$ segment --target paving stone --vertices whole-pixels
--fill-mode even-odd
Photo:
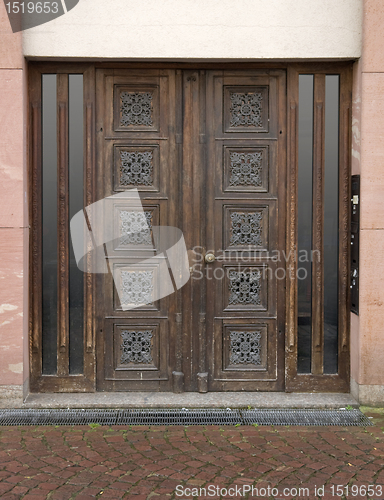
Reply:
[[[333,484],[345,485],[354,481],[363,484],[384,485],[384,443],[382,423],[368,429],[349,427],[303,427],[241,426],[237,427],[201,426],[178,427],[174,426],[139,426],[90,429],[86,426],[55,429],[48,427],[1,428],[0,439],[0,500],[27,499],[38,500],[43,499],[58,500],[99,498],[104,499],[163,500],[180,498],[175,495],[175,487],[180,484],[190,487],[206,487],[210,484],[223,487],[253,484],[259,488],[277,486],[281,492],[284,487],[309,487],[313,498],[313,486],[327,485],[325,499],[331,498],[329,486]]]

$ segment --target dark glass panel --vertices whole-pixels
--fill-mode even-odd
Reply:
[[[299,90],[298,159],[298,266],[298,373],[311,373],[311,286],[312,282],[311,275],[312,224],[312,178],[313,156],[313,100],[314,80],[313,75],[299,75]]]
[[[57,122],[56,115],[57,111],[56,102],[56,75],[42,75],[42,371],[44,375],[52,375],[57,373],[57,143],[56,136]]]
[[[83,209],[83,75],[69,75],[69,215],[70,219],[79,211]],[[84,312],[83,284],[84,274],[79,269],[76,264],[72,244],[70,244],[69,297],[69,317],[70,321],[69,342],[69,370],[70,374],[79,374],[83,373],[83,330]]]
[[[337,373],[338,339],[338,201],[339,147],[339,75],[326,75],[325,111],[325,163],[324,186],[324,373]]]

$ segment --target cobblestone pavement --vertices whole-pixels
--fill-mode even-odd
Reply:
[[[191,426],[187,427],[173,426],[92,427],[88,426],[60,427],[0,427],[0,499],[56,500],[114,499],[128,498],[136,500],[185,498],[318,498],[313,489],[326,484],[324,499],[337,498],[337,485],[344,487],[349,486],[348,498],[361,498],[384,499],[384,411],[366,410],[367,416],[373,416],[374,427],[343,427]],[[196,496],[192,490],[206,487],[206,495]],[[309,488],[297,493],[283,490],[286,488]],[[367,496],[363,488],[375,484]],[[253,485],[256,489],[253,496],[246,490]],[[176,486],[182,495],[176,496]],[[330,485],[335,485],[333,496]]]

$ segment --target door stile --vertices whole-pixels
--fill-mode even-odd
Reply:
[[[41,73],[34,67],[30,67],[29,72],[30,83],[29,132],[30,185],[29,194],[29,212],[31,231],[31,236],[29,242],[29,253],[30,257],[29,270],[30,308],[29,313],[30,347],[29,359],[30,365],[30,388],[32,392],[38,390],[42,372],[42,222],[42,206],[41,202],[42,196],[42,152],[41,148],[42,128],[42,88]]]
[[[204,144],[200,138],[205,136],[201,132],[201,114],[202,104],[200,100],[201,96],[201,75],[199,71],[184,71],[183,76],[183,162],[182,166],[183,178],[183,218],[182,227],[189,258],[189,266],[193,267],[195,256],[194,248],[201,246],[202,225],[205,213],[202,209],[202,187],[204,182],[203,153]],[[183,318],[183,368],[185,379],[185,390],[206,392],[205,355],[202,352],[204,341],[203,337],[204,314],[201,310],[202,280],[192,279],[183,287],[183,303],[184,307]]]
[[[287,147],[288,124],[287,105],[287,75],[286,71],[277,70],[269,72],[271,76],[276,75],[277,79],[277,90],[276,94],[277,98],[278,129],[277,130],[280,143],[278,153],[277,194],[278,194],[277,215],[279,227],[279,231],[277,236],[279,249],[287,249],[288,234],[286,230],[287,222],[289,218],[289,214],[287,202],[288,198],[287,179],[287,160],[288,156]],[[287,334],[286,325],[286,320],[288,312],[286,299],[287,293],[287,284],[290,280],[289,275],[289,271],[287,255],[284,260],[285,278],[276,288],[277,298],[277,355],[281,362],[277,364],[277,376],[282,381],[281,390],[285,390],[285,346]]]
[[[174,324],[170,329],[174,331],[173,335],[171,330],[171,338],[175,338],[172,347],[171,345],[170,360],[173,356],[174,362],[172,376],[172,388],[174,393],[184,393],[183,353],[183,292],[178,289],[176,300],[176,308]],[[183,196],[183,173],[181,168],[178,167],[182,165],[183,159],[183,117],[182,106],[175,106],[175,141],[174,145],[175,157],[175,161],[174,172],[178,172],[178,176],[172,176],[170,181],[172,187],[171,191],[176,188],[176,193],[173,200],[175,207],[180,208],[175,210],[175,226],[181,229],[183,216],[182,204]],[[174,99],[175,104],[182,95],[183,85],[183,74],[182,70],[175,70]]]
[[[85,201],[85,207],[94,202],[95,188],[95,133],[96,129],[95,120],[95,88],[96,78],[94,66],[90,66],[85,73],[84,104],[84,121],[85,125],[84,150],[84,192],[83,197]],[[84,282],[84,298],[85,308],[84,327],[85,331],[84,340],[84,376],[92,382],[93,392],[95,389],[95,369],[96,365],[95,360],[96,355],[95,342],[96,335],[95,328],[95,311],[94,307],[95,287],[95,275],[90,272],[86,272]],[[90,271],[93,265],[91,253],[92,243],[89,237],[84,243],[87,247],[87,269]]]
[[[298,175],[298,74],[288,69],[287,76],[287,87],[289,91],[287,110],[287,131],[288,135],[287,148],[287,174],[286,178],[287,194],[287,209],[286,230],[287,238],[286,245],[287,265],[286,296],[286,313],[285,368],[286,388],[289,389],[289,384],[291,380],[297,376],[297,357],[298,353],[297,338],[298,296],[298,291],[296,281],[297,267],[298,267],[296,255],[297,251],[297,236],[298,232],[297,211]]]
[[[199,199],[198,206],[200,211],[199,238],[198,246],[201,251],[201,259],[206,247],[205,237],[206,235],[206,212],[207,208],[206,201],[206,184],[205,179],[208,168],[206,150],[206,111],[207,107],[206,90],[206,70],[200,70],[199,75],[200,92],[199,99],[199,125],[200,129],[199,138],[199,150],[200,154],[199,161],[199,165],[196,165],[195,172],[196,186],[199,186]],[[208,372],[206,351],[207,347],[206,310],[206,280],[203,275],[201,279],[195,282],[197,287],[200,291],[199,334],[199,372],[197,375],[198,391],[203,393],[208,391]]]
[[[214,114],[218,112],[214,106],[208,105],[206,112],[206,147],[207,161],[206,182],[205,190],[206,196],[206,208],[205,237],[205,245],[204,252],[214,252],[215,248],[214,225],[215,191],[215,165],[211,159],[215,157],[216,144],[215,141],[215,129],[214,131],[215,118]],[[201,269],[206,286],[206,332],[213,332],[214,326],[215,306],[216,295],[208,278],[208,274],[209,270],[203,258],[201,264]],[[206,103],[214,103],[214,88],[215,80],[222,80],[223,76],[223,71],[209,71],[206,80]],[[209,365],[209,386],[212,386],[212,367],[215,354],[214,345],[215,347],[214,335],[211,335],[206,344],[206,355]]]
[[[338,303],[339,316],[338,320],[339,338],[339,374],[348,384],[350,377],[350,322],[351,318],[350,309],[350,281],[349,277],[350,265],[350,236],[351,216],[350,211],[351,189],[351,165],[352,139],[351,135],[352,125],[352,68],[348,68],[341,74],[340,103],[340,115],[339,166],[339,264],[338,287],[339,294]]]

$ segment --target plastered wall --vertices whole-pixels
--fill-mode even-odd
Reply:
[[[143,0],[80,0],[79,4],[65,15],[47,24],[25,31],[23,36],[24,54],[29,57],[63,57],[181,59],[277,59],[320,58],[356,58],[361,56],[361,24],[362,0]]]

